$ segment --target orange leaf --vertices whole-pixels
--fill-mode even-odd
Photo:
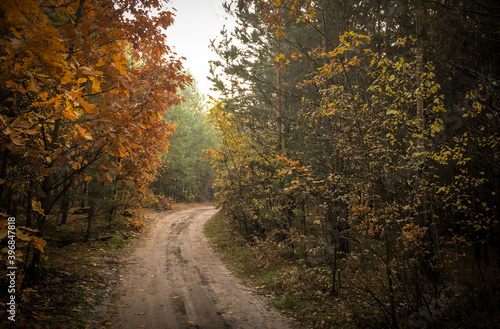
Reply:
[[[41,206],[41,202],[33,199],[31,203],[32,205],[33,210],[34,210],[39,213],[39,214],[44,215],[44,211],[42,207]]]
[[[31,236],[31,240],[33,243],[34,247],[43,253],[44,251],[44,247],[46,246],[46,242],[44,239],[36,237],[37,236]]]
[[[19,229],[16,229],[16,238],[22,241],[28,242],[31,241],[31,238],[29,234],[27,234],[23,231]]]

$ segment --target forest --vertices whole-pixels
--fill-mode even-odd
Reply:
[[[66,248],[73,243],[94,243],[115,238],[112,232],[120,237],[115,243],[120,244],[145,225],[141,218],[131,211],[136,208],[153,206],[162,209],[171,209],[176,201],[204,201],[212,199],[211,172],[203,159],[202,148],[209,148],[212,144],[213,133],[205,119],[203,99],[189,73],[183,66],[183,58],[176,54],[166,41],[166,30],[174,21],[174,15],[162,1],[120,0],[116,1],[70,0],[10,0],[0,2],[0,192],[1,288],[1,324],[7,314],[14,325],[15,314],[30,317],[30,298],[38,289],[33,286],[55,276],[65,277],[60,271],[48,270],[55,261],[44,255],[47,248]],[[6,314],[3,309],[15,311],[6,303],[14,301],[16,312]],[[50,295],[42,303],[50,303]]]
[[[428,0],[366,0],[359,1],[263,0],[259,1],[240,1],[230,9],[238,22],[233,31],[225,31],[211,46],[220,59],[211,63],[213,85],[223,96],[211,110],[210,117],[221,137],[221,146],[209,153],[216,174],[215,183],[219,206],[237,233],[253,248],[263,267],[276,267],[279,274],[271,285],[292,313],[319,328],[336,327],[389,328],[493,328],[499,319],[499,156],[499,6],[492,1]]]
[[[224,28],[210,46],[219,59],[210,62],[210,79],[217,96],[207,103],[180,58],[168,43],[168,27],[174,24],[175,14],[160,0],[12,0],[0,2],[0,211],[1,286],[11,286],[21,307],[33,284],[47,277],[45,249],[77,242],[85,244],[98,239],[97,225],[114,228],[121,225],[140,230],[144,225],[140,218],[129,217],[131,209],[150,207],[173,209],[175,202],[215,200],[232,240],[249,248],[262,271],[275,271],[267,287],[290,316],[312,328],[491,328],[500,322],[500,226],[498,220],[500,201],[499,88],[500,6],[493,0],[243,0],[223,2],[227,12],[236,20],[235,28]],[[57,238],[58,229],[76,224],[69,217],[77,211],[86,216],[72,235]],[[1,288],[1,305],[7,305],[9,290]],[[15,268],[16,280],[7,276]]]

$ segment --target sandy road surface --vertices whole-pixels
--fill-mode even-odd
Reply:
[[[253,289],[244,285],[233,277],[209,246],[209,242],[203,233],[203,225],[217,211],[213,208],[206,207],[181,211],[160,216],[145,236],[143,236],[130,256],[124,272],[123,291],[112,311],[116,317],[113,321],[113,328],[158,328],[173,329],[196,328],[240,328],[244,329],[269,328],[292,328],[290,321],[277,315],[275,310],[267,310],[263,297],[254,294]]]

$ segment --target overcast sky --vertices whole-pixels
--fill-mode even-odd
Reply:
[[[223,0],[170,0],[168,7],[176,9],[175,14],[175,23],[167,29],[167,43],[170,47],[174,47],[176,52],[180,55],[184,56],[187,60],[184,64],[185,68],[190,70],[197,81],[200,92],[208,95],[211,84],[206,78],[209,74],[209,66],[208,61],[216,58],[209,48],[210,40],[218,36],[220,31],[224,25],[229,25],[225,12],[222,6]]]

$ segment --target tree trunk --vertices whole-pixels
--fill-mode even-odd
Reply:
[[[3,180],[7,181],[8,156],[9,151],[8,150],[4,150],[1,154],[2,155],[0,160],[0,179]],[[0,184],[0,210],[7,210],[8,206],[7,203],[7,198],[6,196],[8,195],[7,188],[7,184]]]
[[[88,188],[86,188],[88,183],[87,182],[83,182],[81,185],[81,193],[80,204],[80,208],[84,208],[85,206],[85,198],[88,194]]]
[[[67,219],[70,206],[70,204],[67,193],[67,190],[65,190],[62,199],[61,209],[62,213],[61,225],[65,225],[67,223]]]
[[[87,220],[87,229],[86,234],[84,240],[84,242],[88,242],[90,238],[91,232],[92,222],[94,214],[94,204],[92,204],[90,208]]]
[[[277,95],[276,116],[276,123],[277,145],[277,151],[280,152],[282,147],[282,117],[281,119],[282,113],[283,104],[282,89],[282,78],[280,65],[278,62],[277,73],[277,83],[276,87],[277,91]],[[280,48],[278,45],[278,53],[280,52]]]
[[[32,227],[33,223],[32,222],[32,212],[33,214],[32,204],[33,194],[34,184],[33,180],[30,180],[29,185],[28,192],[27,190],[26,207],[26,226],[28,227]]]
[[[386,236],[386,258],[385,262],[386,270],[387,282],[389,294],[390,311],[391,321],[391,327],[395,329],[399,328],[397,317],[396,305],[394,296],[395,294],[393,286],[392,272],[391,263],[393,256],[393,252],[389,242],[389,238]]]
[[[338,285],[337,280],[337,274],[338,268],[337,270],[338,246],[338,235],[336,231],[337,223],[337,219],[334,213],[333,206],[329,205],[327,210],[326,219],[328,230],[328,235],[327,240],[328,248],[332,248],[333,250],[331,257],[332,281],[331,296],[338,296],[341,290],[336,286]]]

